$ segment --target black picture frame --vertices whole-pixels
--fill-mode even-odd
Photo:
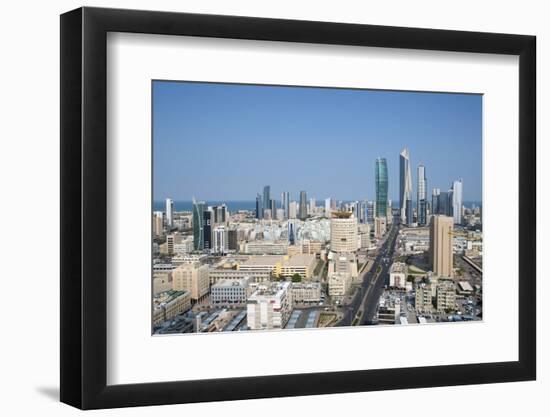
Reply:
[[[61,393],[61,401],[81,409],[89,409],[290,396],[534,380],[536,376],[536,222],[536,38],[531,36],[273,19],[84,7],[61,15],[61,301]],[[519,59],[519,302],[519,361],[507,362],[265,376],[107,386],[107,287],[106,283],[107,233],[107,180],[106,42],[108,32],[120,32],[328,44],[517,55]]]

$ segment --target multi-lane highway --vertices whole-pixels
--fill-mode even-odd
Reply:
[[[393,260],[395,244],[399,228],[399,219],[395,217],[385,241],[379,249],[375,259],[369,271],[362,274],[361,287],[356,293],[351,303],[345,307],[344,317],[336,326],[350,326],[357,316],[357,324],[371,324],[372,318],[376,310],[379,298],[382,294],[386,277]]]

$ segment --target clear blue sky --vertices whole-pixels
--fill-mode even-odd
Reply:
[[[308,198],[315,197],[319,200],[329,197],[342,200],[375,199],[374,174],[375,157],[380,156],[387,158],[389,175],[389,197],[394,201],[398,200],[399,153],[406,145],[410,150],[414,193],[416,199],[417,165],[422,162],[426,167],[429,195],[433,186],[447,190],[454,179],[463,178],[463,200],[482,200],[482,96],[478,95],[267,86],[153,81],[153,97],[154,199],[190,200],[193,196],[201,200],[253,200],[266,184],[271,185],[272,195],[279,200],[281,191],[289,191],[292,199],[298,199],[299,190],[307,190]]]

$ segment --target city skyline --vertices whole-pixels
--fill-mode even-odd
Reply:
[[[153,174],[151,327],[153,334],[229,332],[481,321],[482,320],[483,214],[481,188],[481,97],[451,94],[192,83],[153,82]]]
[[[343,201],[362,200],[375,200],[375,166],[377,157],[386,158],[388,175],[388,200],[399,201],[399,154],[405,146],[409,149],[411,169],[415,174],[419,164],[425,165],[429,178],[427,194],[435,187],[445,191],[460,177],[464,183],[463,201],[481,201],[481,96],[458,94],[423,93],[362,90],[305,88],[192,83],[154,82],[154,201],[169,197],[176,201],[190,201],[193,196],[201,200],[254,201],[256,195],[268,183],[276,201],[281,192],[289,192],[292,200],[298,200],[301,190],[320,201],[328,197]],[[336,111],[330,123],[333,128],[340,126],[344,132],[332,138],[320,116],[330,110]],[[387,111],[390,103],[401,112],[398,125],[392,112],[374,123],[375,114],[380,119],[380,106]],[[258,135],[261,130],[272,139],[265,144],[259,142]],[[237,110],[245,111],[239,124],[232,120]],[[418,178],[413,174],[412,189],[416,191]],[[209,121],[207,115],[216,111],[216,120]],[[337,109],[344,103],[347,113]],[[366,131],[361,135],[357,130],[363,127]],[[351,114],[362,117],[358,120],[351,118]],[[405,137],[398,133],[407,129]],[[284,98],[291,100],[284,107]],[[258,120],[265,122],[262,130]],[[189,159],[189,154],[196,151],[194,157]],[[463,140],[456,143],[458,134]],[[295,109],[290,115],[288,107]],[[193,171],[200,175],[188,175]],[[348,123],[339,125],[338,120]],[[272,126],[279,119],[277,127]],[[197,138],[190,141],[186,137]]]

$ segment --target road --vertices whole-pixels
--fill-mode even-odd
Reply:
[[[367,273],[363,273],[361,287],[356,293],[351,303],[346,308],[343,319],[335,326],[351,326],[354,319],[359,312],[362,311],[360,324],[371,324],[371,320],[376,310],[379,299],[382,294],[386,277],[392,262],[396,240],[399,228],[399,218],[395,217],[390,230],[383,245],[379,249],[372,266]],[[381,267],[380,274],[376,274],[379,266]]]

